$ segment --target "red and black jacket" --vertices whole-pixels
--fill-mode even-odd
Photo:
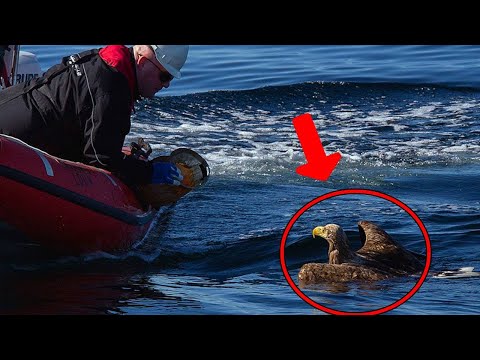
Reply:
[[[151,164],[122,154],[122,149],[126,136],[130,130],[131,123],[130,119],[134,102],[139,99],[137,87],[136,72],[133,50],[122,45],[111,45],[104,48],[91,50],[63,58],[61,63],[50,68],[42,77],[16,85],[0,92],[0,132],[20,139],[55,156],[111,170],[129,185],[150,183],[152,172]]]

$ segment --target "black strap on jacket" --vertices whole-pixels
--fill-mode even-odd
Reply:
[[[78,63],[79,64],[83,63],[88,60],[99,52],[99,49],[91,49],[93,50],[88,50],[72,55],[62,58],[62,62],[60,64],[56,65],[46,72],[42,77],[34,79],[31,81],[30,85],[26,86],[20,91],[16,91],[11,97],[7,97],[3,102],[0,102],[0,106],[8,102],[33,90],[38,88],[43,85],[51,81],[52,78],[65,71],[70,67],[78,67]]]
[[[92,50],[87,50],[82,52],[78,54],[71,55],[63,58],[61,63],[55,71],[52,71],[49,75],[48,70],[45,75],[35,82],[33,82],[30,86],[26,87],[24,93],[31,91],[31,90],[43,85],[51,80],[51,79],[67,69],[70,66],[74,67],[88,60],[93,56],[97,54],[99,50],[97,48]]]

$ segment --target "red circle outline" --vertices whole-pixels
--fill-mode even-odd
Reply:
[[[428,233],[424,225],[416,213],[405,204],[394,197],[378,191],[363,189],[344,189],[331,192],[318,197],[305,205],[294,214],[285,228],[280,246],[280,260],[283,273],[289,285],[305,302],[322,311],[335,315],[376,315],[387,312],[401,305],[414,295],[419,289],[425,280],[429,270],[431,262],[431,245]],[[426,260],[425,267],[421,276],[414,287],[404,296],[395,302],[385,307],[370,311],[362,312],[350,312],[335,310],[318,304],[305,295],[296,285],[291,278],[286,267],[285,258],[285,246],[288,235],[293,225],[300,216],[307,210],[321,201],[334,197],[348,194],[355,194],[375,196],[389,201],[400,207],[408,213],[415,221],[423,234],[426,245]]]

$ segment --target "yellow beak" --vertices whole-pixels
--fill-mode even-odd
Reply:
[[[315,227],[312,232],[312,235],[314,238],[318,236],[323,237],[324,233],[324,227],[322,226],[317,226],[319,227]]]

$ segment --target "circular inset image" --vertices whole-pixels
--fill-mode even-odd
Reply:
[[[280,247],[280,260],[283,273],[288,283],[301,299],[318,309],[331,314],[340,315],[374,315],[387,312],[401,305],[414,295],[425,280],[429,270],[431,261],[431,247],[428,232],[417,214],[401,201],[387,194],[367,189],[348,189],[330,192],[311,201],[305,205],[291,218],[284,231]]]

